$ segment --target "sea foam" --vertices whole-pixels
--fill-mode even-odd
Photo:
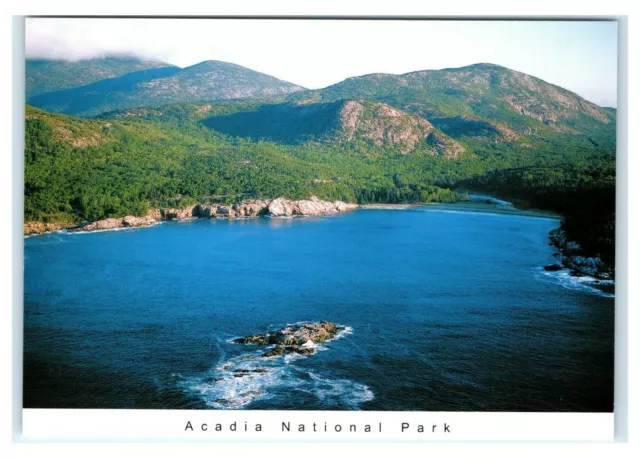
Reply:
[[[614,294],[603,290],[597,287],[614,285],[614,281],[610,280],[602,280],[589,276],[584,275],[580,276],[574,276],[569,269],[565,269],[557,271],[548,271],[538,268],[536,271],[536,276],[545,281],[549,281],[558,284],[563,287],[572,290],[596,295],[609,298],[615,298]]]

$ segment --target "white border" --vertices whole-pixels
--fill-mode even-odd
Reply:
[[[204,410],[108,410],[86,409],[23,409],[23,438],[27,440],[95,440],[230,441],[422,441],[586,441],[593,442],[613,440],[613,413],[573,413],[391,412],[264,411]]]
[[[526,15],[539,17],[551,15],[557,16],[630,14],[633,1],[609,0],[605,3],[593,0],[560,2],[556,0],[540,0],[536,2],[514,2],[506,0],[439,2],[422,3],[398,0],[392,2],[375,0],[360,3],[343,0],[326,0],[322,2],[272,1],[233,1],[221,2],[205,1],[177,2],[169,0],[156,0],[152,2],[132,2],[128,0],[112,0],[105,2],[29,0],[25,2],[3,2],[2,7],[2,62],[9,62],[12,51],[10,14],[61,14],[172,15],[197,14],[204,15],[247,14],[416,15],[426,16],[469,15],[513,16]],[[248,453],[264,456],[280,456],[284,453],[303,453],[307,456],[325,456],[337,452],[356,454],[376,452],[381,454],[416,453],[424,454],[426,450],[415,444],[341,444],[337,446],[295,446],[280,444],[275,448],[253,444],[217,444],[214,450],[203,444],[165,444],[140,446],[136,446],[136,453],[153,453],[156,457],[206,453],[242,455]],[[538,456],[544,454],[568,453],[579,454],[581,458],[611,454],[623,456],[638,456],[637,441],[603,448],[587,444],[559,445],[540,444],[523,447],[511,444],[475,445],[432,444],[426,453],[469,456],[486,453],[496,456]],[[12,242],[10,225],[0,225],[0,233],[5,244],[0,289],[5,295],[2,340],[1,367],[22,368],[12,357],[12,333],[21,334],[12,324],[10,302],[17,282],[11,279],[14,264],[6,254],[16,247]],[[12,123],[15,119],[7,101],[12,97],[11,70],[5,65],[2,78],[5,95],[0,125],[5,143],[4,154],[0,154],[0,170],[4,175],[0,185],[5,197],[20,190],[11,180],[11,133],[22,134]],[[621,384],[626,394],[626,384],[621,378],[629,356],[619,352],[622,332],[637,323],[638,313],[624,303],[617,307],[616,344],[616,433],[618,440],[626,438],[626,428],[621,439],[618,421],[625,399],[620,397]],[[5,432],[5,440],[0,445],[0,456],[40,456],[44,453],[49,454],[52,448],[44,444],[12,444],[6,433],[13,427],[7,414],[0,417],[0,429]],[[132,450],[131,444],[105,444],[98,448],[91,444],[55,445],[54,452],[71,456],[111,456]],[[631,234],[637,226],[638,207],[627,209],[627,202],[638,196],[636,180],[628,182],[628,196],[621,195],[618,224],[628,221]],[[619,256],[625,254],[629,265],[626,277],[631,279],[637,270],[638,247],[631,239],[624,245],[619,237]],[[618,141],[618,158],[623,158],[629,168],[619,170],[618,186],[627,174],[638,171],[638,157],[628,156]],[[10,387],[16,379],[7,371],[2,372],[2,406],[12,405],[14,400]],[[639,423],[633,421],[638,398],[630,395],[628,421],[630,426],[629,437],[633,438]],[[623,139],[628,132],[619,120],[624,111],[621,106],[627,97],[626,85],[619,85],[618,125]],[[637,359],[628,361],[629,386],[638,386]],[[628,109],[632,126],[637,102],[636,91],[630,88],[631,103]],[[629,284],[628,303],[638,304],[637,286]],[[637,59],[633,52],[628,55],[629,72],[634,75]],[[619,263],[617,297],[621,298],[620,276],[627,262]],[[624,68],[626,48],[620,47],[621,58],[620,71]],[[628,347],[633,348],[638,339],[630,333]],[[629,35],[632,45],[637,43],[637,34],[633,29]],[[620,323],[621,311],[628,315],[628,323]],[[627,81],[622,70],[619,75],[620,81]],[[638,144],[629,138],[629,149]],[[18,430],[14,430],[13,440],[18,440]]]

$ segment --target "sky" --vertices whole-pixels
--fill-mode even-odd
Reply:
[[[458,67],[482,62],[493,63],[532,75],[572,91],[601,106],[617,106],[617,26],[616,22],[594,21],[387,21],[165,19],[146,19],[28,18],[26,25],[26,58],[80,60],[114,54],[124,54],[163,61],[182,67],[208,60],[220,60],[244,66],[311,89],[326,87],[349,77],[378,72],[399,74],[412,71]]]

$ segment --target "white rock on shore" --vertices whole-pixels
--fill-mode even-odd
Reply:
[[[149,214],[143,217],[126,216],[122,219],[122,223],[124,227],[138,227],[151,225],[156,223],[156,219],[151,215]]]
[[[147,215],[142,217],[138,217],[129,215],[122,218],[110,218],[93,222],[85,225],[70,229],[70,230],[75,232],[80,231],[88,232],[102,230],[110,230],[122,228],[143,227],[149,226],[154,224],[158,221],[151,215]]]
[[[336,201],[323,201],[314,196],[307,200],[292,200],[281,198],[270,200],[253,199],[237,203],[232,205],[204,204],[191,205],[183,208],[151,208],[146,216],[138,217],[129,215],[122,218],[109,218],[70,228],[74,232],[81,231],[85,232],[133,227],[143,227],[152,225],[161,220],[180,220],[197,217],[208,218],[233,218],[256,217],[265,215],[276,216],[309,216],[342,213],[355,210],[359,205]],[[24,224],[24,235],[43,233],[45,229],[52,226],[36,222],[28,222]]]
[[[303,200],[293,201],[282,198],[275,199],[268,205],[268,213],[272,216],[284,216],[303,215],[310,216],[315,215],[332,214],[354,210],[358,207],[356,204],[350,204],[340,201],[333,202],[323,201],[314,196],[307,200]]]

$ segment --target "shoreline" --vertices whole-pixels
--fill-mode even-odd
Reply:
[[[508,206],[480,201],[475,201],[461,201],[450,203],[429,202],[427,203],[401,204],[367,204],[359,205],[358,209],[367,210],[404,210],[423,207],[430,207],[433,209],[439,208],[440,209],[462,211],[472,213],[488,213],[512,215],[517,216],[534,217],[561,220],[563,219],[562,215],[546,210],[525,210],[519,209],[513,206]]]
[[[318,216],[338,214],[355,210],[360,206],[342,201],[324,201],[313,196],[307,200],[292,200],[280,197],[273,199],[253,199],[236,203],[232,205],[210,204],[200,203],[177,208],[150,208],[145,215],[140,217],[129,215],[122,217],[104,219],[76,224],[64,223],[46,223],[35,221],[28,221],[23,223],[23,233],[25,237],[63,231],[71,233],[84,233],[133,228],[149,227],[161,222],[174,220],[180,222],[201,219],[226,219],[231,220],[264,217],[279,217],[286,218],[298,216]]]
[[[482,202],[472,201],[460,201],[462,202],[450,203],[428,203],[423,205],[442,207],[441,208],[460,211],[484,213],[490,213],[529,217],[544,218],[558,220],[562,220],[563,216],[554,212],[545,210],[525,210],[510,206],[496,205]]]
[[[510,205],[503,205],[480,200],[464,201],[449,203],[430,202],[426,203],[378,204],[353,204],[340,201],[329,202],[320,200],[314,196],[308,200],[294,201],[282,198],[259,201],[248,201],[230,206],[210,204],[197,204],[181,208],[151,208],[146,215],[141,217],[127,216],[74,224],[62,223],[42,223],[34,221],[25,222],[23,236],[27,238],[32,236],[63,232],[76,233],[102,232],[116,230],[150,227],[165,221],[189,221],[201,219],[250,219],[262,217],[277,217],[288,218],[310,216],[323,216],[359,210],[407,210],[417,208],[457,211],[473,213],[483,213],[504,214],[517,216],[547,218],[561,220],[562,216],[554,212],[542,210],[522,210]],[[271,204],[275,205],[273,210]]]
[[[369,209],[381,209],[398,210],[405,209],[422,206],[427,204],[421,203],[416,203],[412,204],[364,204],[358,205],[358,209],[368,210]]]

